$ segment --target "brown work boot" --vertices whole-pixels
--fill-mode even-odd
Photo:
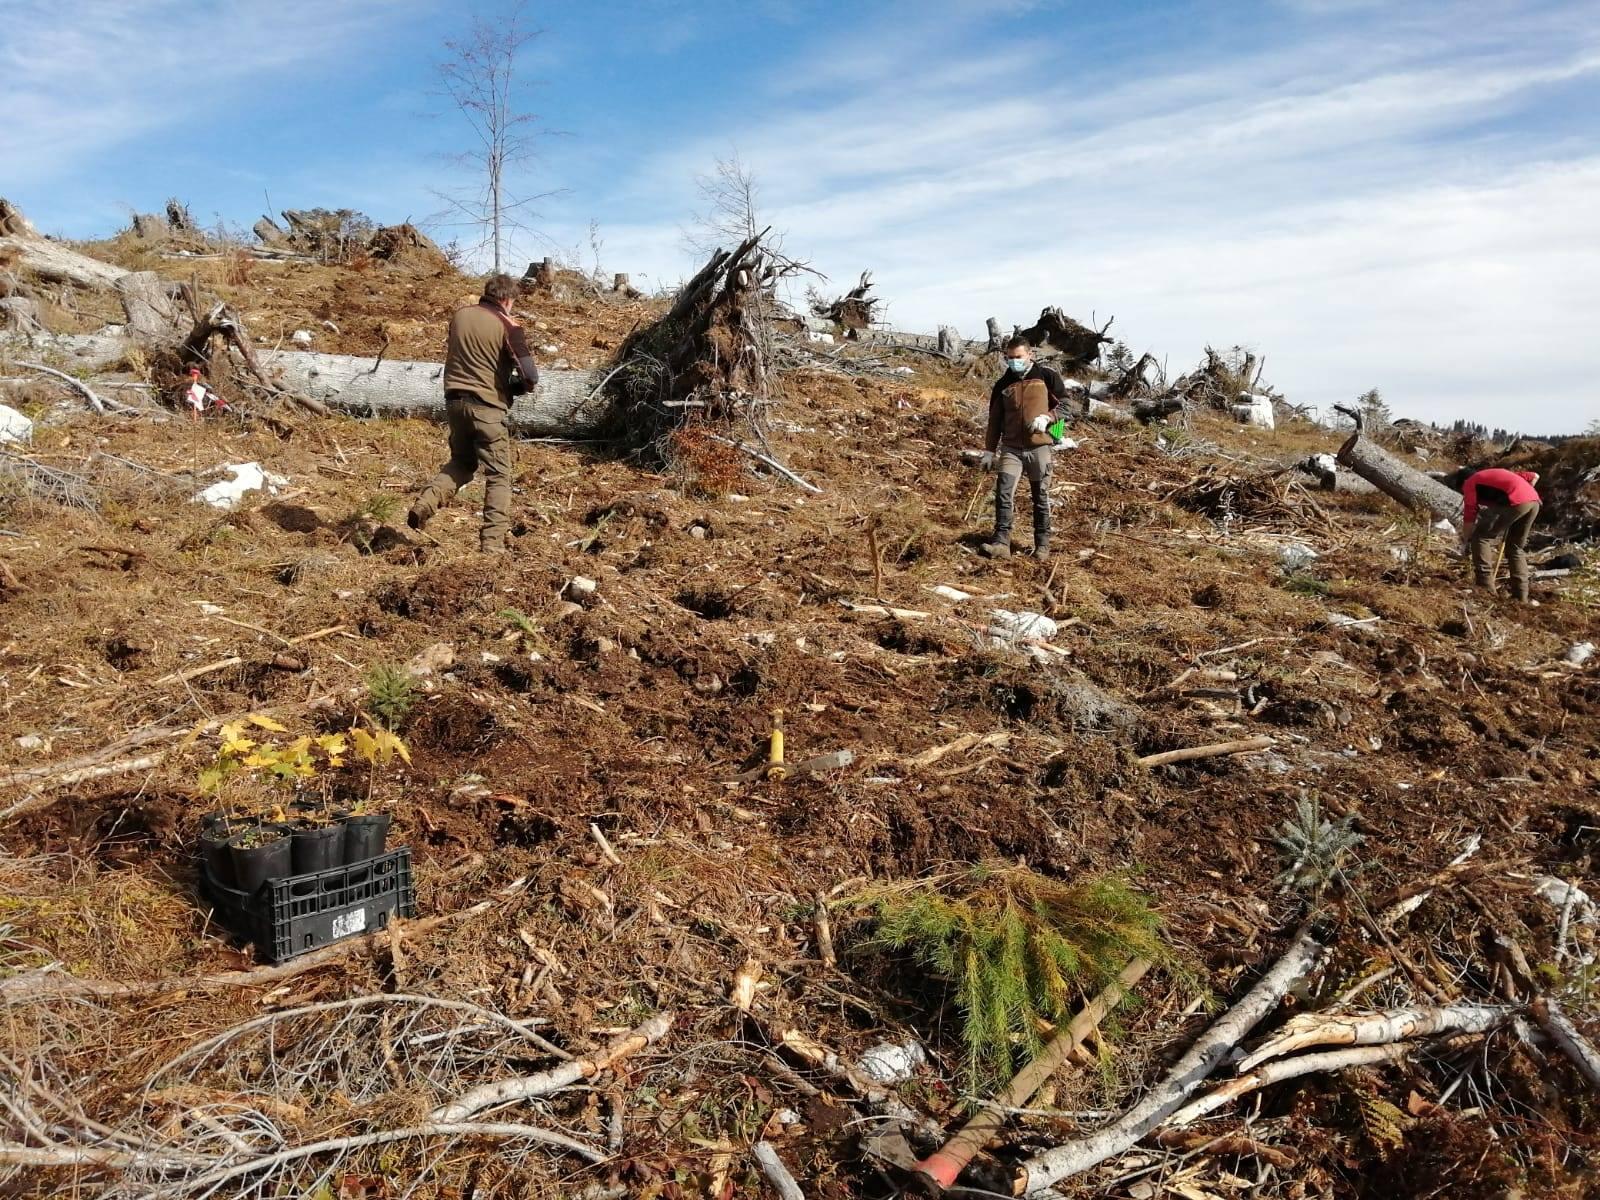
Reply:
[[[419,515],[415,509],[407,511],[406,520],[406,524],[412,531],[421,532],[429,519],[425,516]]]
[[[992,559],[1001,560],[1009,559],[1011,555],[1009,543],[996,540],[979,547],[979,554]]]
[[[1048,538],[1036,541],[1033,552],[1033,556],[1036,561],[1044,562],[1049,560],[1050,556],[1050,544]]]

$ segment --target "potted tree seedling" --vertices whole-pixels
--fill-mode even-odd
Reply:
[[[228,843],[237,890],[253,895],[265,882],[292,874],[292,842],[287,824],[276,822],[257,822],[230,838]]]
[[[350,739],[357,757],[369,764],[369,775],[366,795],[354,808],[344,824],[345,834],[344,850],[346,863],[351,864],[364,861],[382,855],[392,815],[375,809],[373,795],[378,767],[390,763],[396,756],[410,764],[409,752],[404,743],[392,730],[369,719],[370,729],[354,726],[350,729]]]

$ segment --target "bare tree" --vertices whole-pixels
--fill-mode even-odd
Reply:
[[[464,189],[438,193],[462,224],[483,231],[479,247],[492,246],[494,271],[501,272],[508,230],[529,228],[522,222],[529,205],[554,193],[521,196],[512,193],[509,180],[513,169],[534,159],[536,139],[547,134],[536,114],[522,108],[527,82],[518,72],[518,53],[541,34],[526,24],[526,3],[517,1],[499,21],[475,17],[465,38],[444,43],[449,57],[438,66],[443,94],[468,123],[477,145],[455,159],[478,176],[478,182]]]
[[[684,231],[684,241],[690,249],[700,254],[708,254],[727,245],[737,245],[756,235],[763,227],[758,221],[759,184],[751,168],[735,152],[730,157],[718,159],[711,173],[697,176],[695,181],[703,209],[694,214],[690,227]],[[768,238],[770,251],[774,239]]]

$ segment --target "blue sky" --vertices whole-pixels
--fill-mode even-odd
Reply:
[[[672,283],[694,265],[683,234],[699,204],[694,178],[735,152],[759,179],[764,216],[839,287],[871,268],[898,327],[927,330],[946,322],[975,335],[988,315],[1028,324],[1046,302],[1117,319],[1112,331],[1181,372],[1210,345],[1248,344],[1267,356],[1267,378],[1299,402],[1325,407],[1376,385],[1402,414],[1447,421],[1457,416],[1544,432],[1575,431],[1600,415],[1600,0],[1509,3],[1345,0],[1101,4],[1016,0],[533,3],[528,12],[545,33],[525,54],[530,106],[555,133],[521,183],[526,192],[555,190],[514,259],[564,252],[590,265],[589,224],[598,221],[602,264],[648,284]],[[503,11],[502,4],[409,0],[0,0],[0,190],[52,233],[98,235],[177,193],[201,219],[247,224],[268,207],[354,206],[385,222],[439,212],[436,190],[460,179],[446,155],[462,143],[460,122],[435,113],[433,65],[466,13]]]

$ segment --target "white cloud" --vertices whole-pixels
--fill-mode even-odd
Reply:
[[[192,130],[197,148],[227,145],[230,134],[227,101],[251,86],[283,87],[299,71],[349,52],[351,42],[381,17],[419,2],[375,0],[234,0],[202,5],[186,0],[77,0],[68,8],[53,0],[5,0],[0,42],[0,159],[5,165],[5,184],[18,194],[69,175],[91,175],[96,157],[155,129],[178,125]],[[89,202],[98,207],[110,199],[102,193]],[[46,224],[65,218],[55,211]]]
[[[1361,27],[1195,69],[1150,69],[1086,90],[1078,78],[1052,84],[1015,57],[926,56],[915,72],[884,74],[877,45],[851,47],[833,63],[825,102],[791,82],[778,92],[787,108],[673,146],[646,163],[619,190],[636,223],[605,222],[609,259],[668,279],[688,268],[663,213],[689,210],[689,181],[732,145],[755,170],[790,248],[842,280],[872,267],[899,326],[926,330],[945,322],[975,332],[989,315],[1027,324],[1045,303],[1118,316],[1116,331],[1184,367],[1209,343],[1250,342],[1269,356],[1268,376],[1298,401],[1325,407],[1376,385],[1409,415],[1575,430],[1600,411],[1591,383],[1600,373],[1600,352],[1584,327],[1600,309],[1600,234],[1588,213],[1600,179],[1600,138],[1553,141],[1476,132],[1572,89],[1593,89],[1600,66],[1594,35],[1547,38],[1572,24],[1570,10],[1555,8],[1479,23],[1455,37],[1452,24],[1417,20],[1386,40]]]

